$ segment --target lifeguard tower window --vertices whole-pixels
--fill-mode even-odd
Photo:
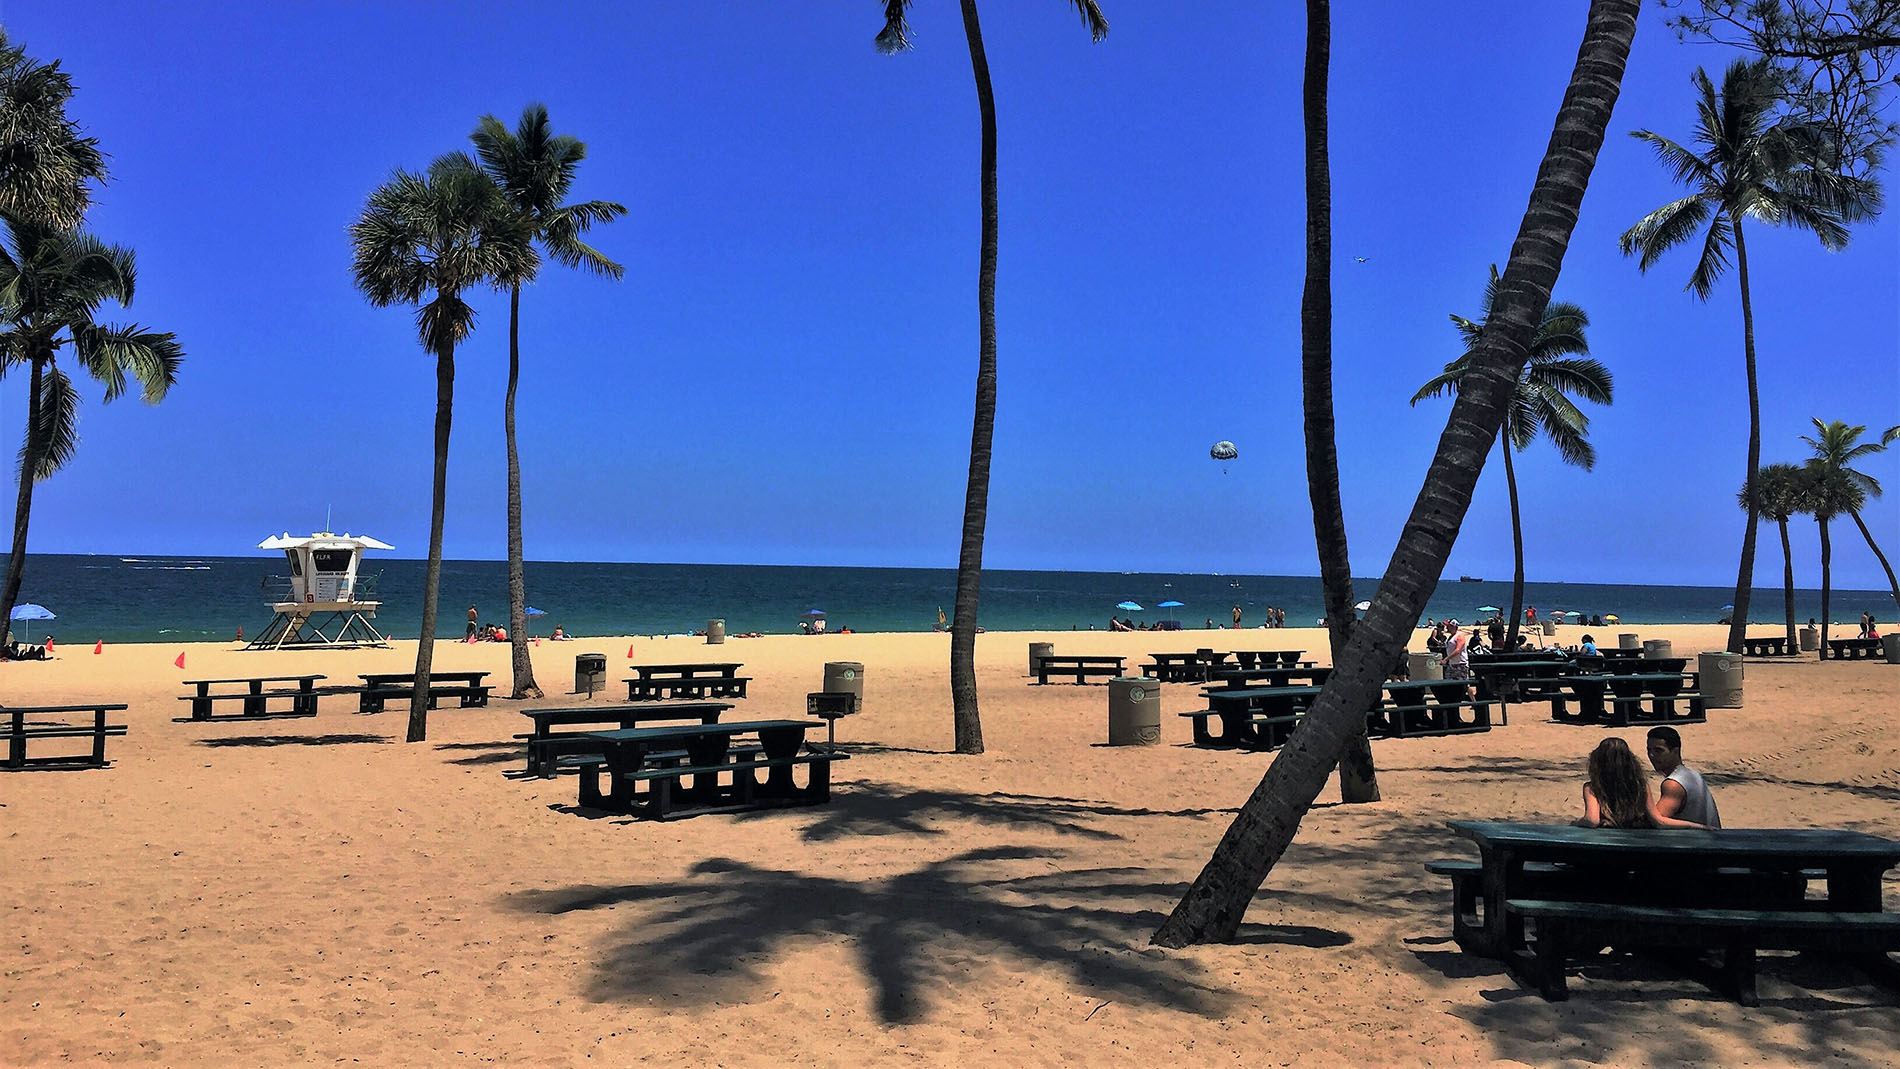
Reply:
[[[291,554],[287,557],[292,576],[301,577],[302,573],[301,561],[298,555]]]
[[[343,572],[349,569],[354,552],[347,550],[326,550],[320,549],[313,552],[313,562],[316,571],[320,573],[330,573]]]

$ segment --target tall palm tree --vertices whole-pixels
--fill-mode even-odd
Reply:
[[[158,404],[174,384],[183,355],[174,335],[99,321],[96,314],[107,301],[129,308],[136,288],[133,251],[75,230],[57,229],[8,218],[5,242],[0,243],[0,375],[23,365],[28,368],[27,410],[20,462],[12,545],[0,598],[0,633],[18,600],[22,580],[34,486],[66,465],[77,449],[78,392],[59,359],[62,349],[71,355],[71,364],[104,385],[104,401],[112,402],[136,385],[144,402]]]
[[[1587,315],[1577,304],[1553,301],[1546,309],[1531,342],[1529,358],[1521,371],[1502,426],[1501,450],[1508,491],[1514,550],[1513,591],[1505,649],[1513,649],[1523,608],[1525,576],[1521,512],[1511,453],[1527,449],[1542,431],[1565,462],[1591,471],[1595,464],[1595,450],[1586,438],[1590,418],[1569,399],[1571,394],[1597,404],[1613,403],[1613,376],[1603,364],[1588,357]],[[1453,314],[1450,318],[1466,342],[1466,351],[1415,393],[1411,403],[1458,391],[1470,370],[1497,295],[1499,275],[1493,264],[1477,321]]]
[[[1891,594],[1900,603],[1900,583],[1896,582],[1894,570],[1875,540],[1860,514],[1865,501],[1882,496],[1882,487],[1876,479],[1852,467],[1854,463],[1885,451],[1896,438],[1900,438],[1900,426],[1889,427],[1878,442],[1859,442],[1866,426],[1850,426],[1839,420],[1824,424],[1817,418],[1812,420],[1819,437],[1803,437],[1817,455],[1812,459],[1830,472],[1837,472],[1860,491],[1861,503],[1846,511],[1852,518],[1889,579]]]
[[[1821,559],[1822,589],[1821,635],[1817,652],[1819,659],[1826,659],[1830,629],[1831,599],[1831,549],[1830,522],[1836,515],[1857,513],[1865,505],[1866,495],[1862,487],[1841,468],[1830,465],[1817,457],[1807,462],[1807,469],[1810,479],[1808,510],[1818,522]]]
[[[1669,249],[1692,238],[1707,223],[1687,288],[1706,302],[1734,252],[1741,300],[1749,427],[1745,480],[1753,480],[1760,462],[1760,408],[1751,293],[1743,223],[1746,218],[1770,225],[1791,225],[1812,231],[1828,250],[1844,248],[1849,238],[1846,224],[1877,215],[1882,195],[1872,180],[1843,175],[1815,162],[1825,153],[1816,129],[1776,119],[1786,77],[1767,59],[1750,62],[1738,60],[1726,70],[1720,94],[1700,67],[1691,78],[1698,95],[1696,141],[1704,148],[1700,154],[1652,131],[1638,130],[1632,135],[1651,144],[1664,167],[1693,191],[1654,210],[1622,234],[1618,242],[1624,255],[1640,254],[1639,267],[1645,272]],[[1750,512],[1745,527],[1727,649],[1740,654],[1748,616],[1754,564],[1757,517]]]
[[[463,152],[438,158],[423,175],[400,170],[371,194],[360,218],[351,227],[354,283],[374,305],[415,304],[418,335],[425,350],[435,356],[437,385],[431,524],[423,604],[407,741],[424,741],[439,589],[456,346],[472,331],[475,313],[462,296],[467,289],[531,275],[537,258],[528,221],[508,204],[497,185]]]
[[[995,312],[995,283],[998,248],[997,142],[994,101],[975,0],[959,0],[971,59],[981,120],[981,236],[978,279],[979,353],[971,450],[951,626],[950,677],[954,713],[955,752],[973,755],[984,751],[974,667],[974,654],[995,416],[997,379]],[[909,48],[906,14],[911,0],[885,0],[885,25],[874,41],[880,53],[893,54]],[[1070,0],[1097,42],[1107,36],[1108,24],[1095,0]]]
[[[1805,468],[1792,464],[1778,463],[1764,466],[1753,480],[1745,482],[1737,494],[1738,503],[1743,510],[1775,520],[1778,525],[1784,558],[1784,601],[1787,647],[1791,652],[1798,648],[1797,643],[1792,560],[1788,523],[1792,516],[1809,510],[1813,481]]]
[[[71,79],[56,63],[42,63],[32,59],[0,29],[0,216],[54,228],[77,229],[90,202],[92,184],[105,181],[106,169],[96,139],[83,136],[64,110],[73,93]]]
[[[1456,399],[1428,473],[1366,617],[1356,626],[1343,656],[1288,743],[1281,748],[1204,867],[1152,940],[1166,947],[1233,938],[1251,900],[1292,839],[1352,733],[1363,729],[1364,715],[1437,584],[1468,509],[1474,484],[1502,423],[1516,379],[1560,269],[1616,101],[1635,30],[1640,0],[1592,0],[1582,44],[1499,288],[1490,326],[1475,359],[1470,380]]]
[[[568,135],[552,135],[546,107],[538,103],[527,106],[512,133],[494,115],[483,116],[471,138],[483,169],[498,186],[509,205],[524,217],[541,249],[555,262],[619,280],[625,269],[584,242],[580,236],[594,225],[627,214],[620,203],[600,200],[565,204],[578,165],[587,155],[584,143]],[[510,294],[509,367],[504,412],[507,465],[507,529],[510,637],[512,647],[513,699],[532,699],[544,696],[533,676],[525,619],[526,604],[520,475],[515,414],[520,362],[519,307],[522,284],[533,281],[532,270],[528,276],[506,279]]]

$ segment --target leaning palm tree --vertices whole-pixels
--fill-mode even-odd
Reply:
[[[425,350],[435,356],[437,385],[431,523],[422,614],[406,741],[424,741],[439,588],[456,346],[472,331],[475,312],[462,297],[466,290],[532,274],[536,258],[527,221],[507,203],[497,185],[463,152],[439,157],[423,175],[401,170],[371,194],[362,215],[351,227],[354,283],[374,305],[415,304],[418,333]]]
[[[70,355],[70,364],[104,385],[104,401],[116,400],[136,385],[145,403],[158,404],[174,384],[183,354],[173,334],[97,321],[97,312],[106,301],[129,307],[136,291],[133,251],[73,230],[55,229],[10,219],[0,249],[0,376],[23,365],[28,369],[27,410],[20,462],[13,536],[4,585],[0,590],[0,622],[10,619],[22,583],[34,487],[69,462],[77,447],[78,390],[60,362],[62,351]]]
[[[1754,479],[1744,483],[1736,498],[1742,510],[1775,520],[1778,525],[1784,558],[1784,601],[1787,647],[1791,652],[1797,649],[1797,642],[1792,559],[1788,522],[1794,515],[1809,511],[1813,481],[1805,468],[1792,464],[1779,463],[1763,466]]]
[[[1826,659],[1830,627],[1831,599],[1831,552],[1830,521],[1838,515],[1856,513],[1865,505],[1866,495],[1861,486],[1842,469],[1817,458],[1807,462],[1810,484],[1807,510],[1814,516],[1818,524],[1821,559],[1822,587],[1821,634],[1817,652],[1820,659]]]
[[[42,63],[31,58],[0,29],[0,216],[56,228],[78,228],[90,202],[92,185],[105,179],[104,158],[95,139],[83,136],[64,110],[73,93],[71,79],[56,63]]]
[[[1860,491],[1862,503],[1846,511],[1852,518],[1889,579],[1891,594],[1900,603],[1900,582],[1896,582],[1894,570],[1875,540],[1860,513],[1864,501],[1879,498],[1883,489],[1876,479],[1852,467],[1853,463],[1885,451],[1896,438],[1900,438],[1900,427],[1889,427],[1879,442],[1859,442],[1866,426],[1850,426],[1839,420],[1824,424],[1817,418],[1812,420],[1818,437],[1802,436],[1816,454],[1812,461],[1831,472],[1837,472]]]
[[[1760,409],[1748,260],[1743,233],[1744,218],[1772,225],[1788,224],[1814,232],[1826,249],[1839,250],[1849,242],[1846,224],[1877,215],[1882,200],[1878,185],[1871,180],[1844,176],[1816,162],[1826,154],[1816,129],[1777,120],[1776,109],[1782,98],[1784,75],[1767,60],[1737,61],[1726,70],[1720,94],[1700,67],[1691,78],[1698,93],[1696,141],[1704,148],[1700,154],[1650,130],[1633,131],[1633,135],[1651,144],[1664,167],[1693,192],[1651,212],[1622,234],[1618,242],[1624,255],[1640,254],[1639,267],[1645,272],[1668,250],[1702,232],[1701,252],[1686,287],[1706,302],[1734,252],[1741,298],[1749,428],[1745,480],[1754,479],[1760,458]],[[1745,527],[1727,649],[1740,653],[1748,616],[1754,564],[1757,517],[1750,513]]]
[[[547,109],[539,103],[526,107],[513,133],[493,116],[484,116],[471,138],[484,171],[498,185],[507,203],[523,216],[540,246],[554,261],[618,280],[625,270],[579,238],[595,224],[627,214],[625,206],[608,200],[565,204],[578,164],[586,155],[585,144],[570,136],[551,134]],[[527,635],[520,468],[517,448],[515,412],[520,362],[519,309],[522,284],[533,281],[533,270],[525,277],[506,279],[510,294],[509,367],[503,414],[507,463],[507,532],[510,636],[512,645],[513,699],[534,699],[544,696],[534,679]]]
[[[975,0],[959,0],[972,64],[981,121],[981,238],[978,275],[979,353],[971,450],[951,628],[950,670],[956,753],[973,754],[984,752],[978,707],[974,655],[995,414],[997,380],[995,312],[995,282],[998,248],[997,136],[993,96]],[[890,55],[909,48],[906,14],[911,0],[885,0],[885,25],[874,41],[879,51]],[[1108,24],[1095,0],[1070,0],[1097,42],[1108,33]]]
[[[1586,438],[1590,418],[1570,400],[1569,394],[1605,406],[1613,401],[1613,375],[1602,363],[1588,357],[1587,314],[1576,304],[1554,301],[1548,305],[1530,343],[1529,353],[1505,413],[1500,444],[1508,493],[1514,548],[1513,591],[1505,649],[1513,649],[1523,608],[1525,576],[1521,514],[1512,454],[1529,448],[1542,431],[1565,462],[1591,471],[1595,464],[1595,450]],[[1459,391],[1470,371],[1497,296],[1499,273],[1494,264],[1483,297],[1481,315],[1476,321],[1452,313],[1451,319],[1465,341],[1466,351],[1416,392],[1411,403]]]

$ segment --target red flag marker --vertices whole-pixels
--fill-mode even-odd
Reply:
[[[630,644],[626,657],[629,659],[633,659],[636,655],[634,651],[634,646]]]
[[[103,648],[103,641],[101,639],[96,642],[94,653],[96,655],[102,654]]]
[[[54,650],[54,640],[50,635],[44,644],[46,652],[50,655]]]
[[[174,662],[176,668],[185,669],[186,655],[182,650]]]

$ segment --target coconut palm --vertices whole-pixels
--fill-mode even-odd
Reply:
[[[529,222],[508,204],[497,185],[463,152],[439,157],[423,175],[401,170],[371,194],[362,215],[351,227],[354,283],[374,305],[415,304],[418,335],[426,351],[435,356],[437,385],[431,522],[422,616],[406,741],[424,741],[439,588],[456,346],[472,331],[475,313],[463,297],[465,290],[532,275],[536,259]]]
[[[136,387],[144,402],[158,404],[174,384],[183,354],[173,334],[99,321],[98,312],[107,301],[129,308],[135,293],[134,253],[78,231],[51,228],[9,218],[6,224],[7,241],[0,243],[0,376],[23,365],[28,369],[27,408],[20,462],[13,537],[4,585],[0,590],[0,621],[9,620],[22,583],[34,486],[68,463],[76,451],[79,394],[67,369],[77,368],[104,385],[104,400],[109,403]],[[64,367],[62,353],[71,357]]]
[[[956,752],[968,754],[984,752],[978,706],[974,654],[995,415],[996,383],[995,281],[998,247],[997,136],[993,94],[975,0],[959,0],[972,64],[981,121],[981,234],[978,281],[979,321],[979,353],[971,450],[951,628],[950,669]],[[879,52],[893,54],[909,48],[906,14],[911,0],[885,0],[885,25],[874,40]],[[1071,0],[1096,42],[1107,36],[1108,24],[1095,0]]]
[[[1746,481],[1737,494],[1738,505],[1745,511],[1775,520],[1778,525],[1784,558],[1784,600],[1787,648],[1791,651],[1797,649],[1792,559],[1788,523],[1792,516],[1808,511],[1813,481],[1805,468],[1792,464],[1779,463],[1764,466],[1753,480]]]
[[[483,117],[471,138],[484,171],[498,185],[507,203],[523,216],[542,250],[555,262],[618,280],[625,269],[584,242],[580,236],[596,224],[627,214],[624,205],[606,200],[565,204],[579,162],[586,157],[586,145],[571,136],[551,134],[547,109],[539,103],[526,107],[513,133],[492,115]],[[513,698],[526,699],[543,697],[533,675],[527,635],[521,491],[515,415],[520,363],[519,314],[521,285],[534,280],[532,274],[505,280],[510,292],[509,367],[504,412],[507,465],[507,529],[510,637],[512,646]]]
[[[1488,326],[1467,382],[1457,395],[1426,477],[1365,618],[1355,628],[1344,654],[1287,744],[1279,750],[1209,860],[1152,940],[1166,947],[1233,938],[1255,893],[1289,844],[1351,735],[1363,728],[1364,717],[1437,584],[1466,515],[1475,483],[1504,419],[1519,372],[1560,270],[1616,100],[1636,28],[1639,0],[1591,0],[1581,47],[1499,288]]]
[[[1807,509],[1818,522],[1821,559],[1822,585],[1821,635],[1817,653],[1823,660],[1827,654],[1830,625],[1831,601],[1831,552],[1830,521],[1838,515],[1856,513],[1865,505],[1866,492],[1843,468],[1832,466],[1818,458],[1806,462],[1810,483]]]
[[[1816,454],[1812,461],[1831,472],[1837,472],[1860,491],[1861,503],[1846,511],[1852,518],[1889,579],[1891,594],[1900,603],[1900,582],[1896,582],[1894,570],[1875,540],[1860,513],[1865,501],[1882,496],[1882,487],[1876,479],[1852,467],[1854,463],[1882,452],[1900,435],[1900,426],[1887,428],[1879,442],[1863,442],[1859,440],[1866,430],[1865,425],[1850,426],[1839,420],[1824,424],[1818,418],[1812,420],[1818,437],[1802,436]]]
[[[71,78],[55,63],[42,63],[32,59],[0,29],[0,216],[54,228],[78,228],[90,203],[91,184],[105,180],[104,158],[95,139],[82,136],[76,124],[67,117],[65,108],[72,95]]]
[[[1826,152],[1817,129],[1777,120],[1785,76],[1766,60],[1737,61],[1726,70],[1720,94],[1700,67],[1691,78],[1698,94],[1696,140],[1703,150],[1700,154],[1652,131],[1640,130],[1632,133],[1652,146],[1664,167],[1692,192],[1655,209],[1622,234],[1618,242],[1624,255],[1640,255],[1639,266],[1645,273],[1669,249],[1701,234],[1701,251],[1686,287],[1706,302],[1734,253],[1741,298],[1744,361],[1749,412],[1749,433],[1745,479],[1753,480],[1760,461],[1760,409],[1749,268],[1743,229],[1745,218],[1772,225],[1791,225],[1812,231],[1826,249],[1839,250],[1849,242],[1846,224],[1877,215],[1882,195],[1872,180],[1842,175],[1814,162]],[[1740,653],[1748,616],[1755,553],[1756,515],[1749,514],[1745,527],[1727,649]]]
[[[1613,375],[1602,363],[1588,357],[1587,314],[1576,304],[1554,301],[1547,306],[1530,345],[1530,351],[1505,414],[1500,444],[1508,492],[1514,548],[1513,590],[1505,649],[1513,649],[1523,608],[1525,576],[1521,514],[1512,454],[1527,449],[1541,433],[1553,443],[1563,461],[1590,471],[1595,465],[1595,450],[1586,438],[1590,418],[1570,400],[1570,394],[1599,405],[1613,403]],[[1449,316],[1463,338],[1467,350],[1417,391],[1411,400],[1414,405],[1424,399],[1458,392],[1472,366],[1498,293],[1499,275],[1493,264],[1478,320]]]

